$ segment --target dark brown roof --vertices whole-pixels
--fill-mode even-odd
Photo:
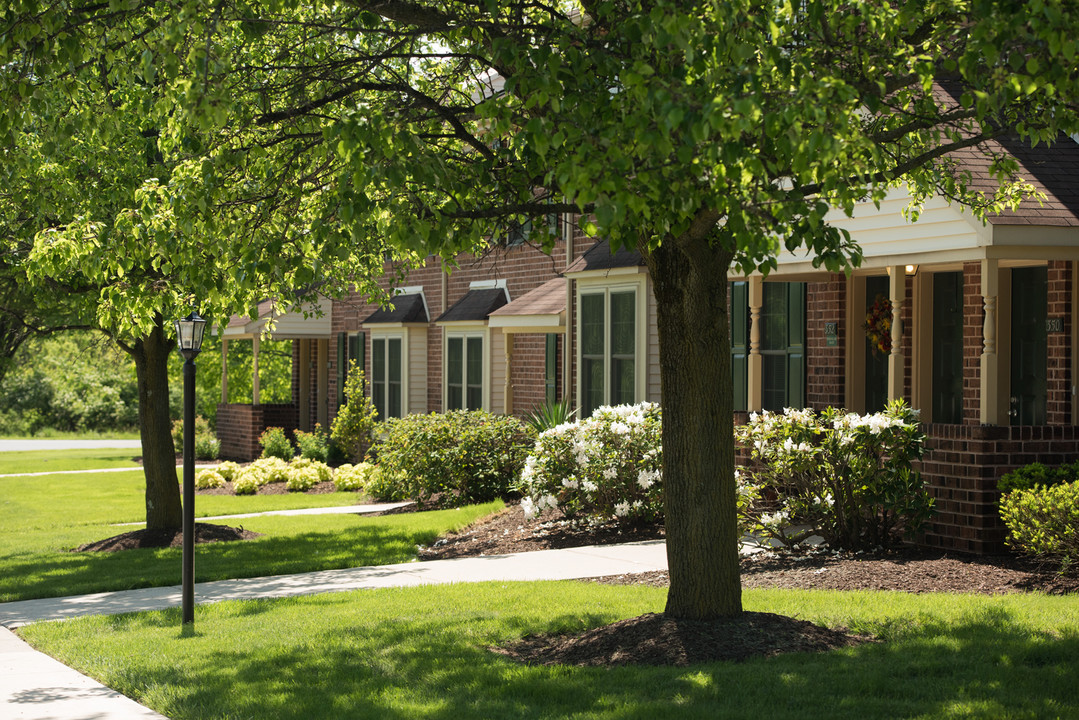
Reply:
[[[391,301],[393,308],[380,308],[363,321],[364,324],[387,323],[429,323],[428,315],[422,295],[417,293],[396,296]]]
[[[1045,198],[1041,200],[1030,198],[1024,199],[1016,209],[989,216],[989,222],[994,225],[1045,225],[1079,227],[1079,143],[1063,135],[1050,146],[1044,144],[1031,148],[1030,143],[1013,137],[987,142],[984,150],[973,148],[953,153],[960,170],[971,172],[971,187],[990,195],[999,183],[989,172],[991,158],[987,153],[993,152],[1010,154],[1019,162],[1019,176],[1033,185]]]
[[[555,315],[564,311],[566,306],[566,278],[559,277],[548,281],[540,286],[528,292],[506,305],[492,312],[492,316]]]
[[[608,270],[617,268],[641,266],[645,264],[642,256],[635,250],[622,248],[612,254],[608,240],[599,240],[579,258],[566,269],[565,273],[600,270]]]
[[[490,313],[507,303],[506,291],[502,288],[492,288],[488,289],[472,289],[439,317],[435,322],[470,321],[485,321]]]

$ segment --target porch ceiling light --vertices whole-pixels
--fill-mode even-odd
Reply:
[[[905,266],[905,273],[912,276],[917,274],[918,268],[918,264],[909,264]]]
[[[193,311],[188,316],[175,321],[178,344],[178,351],[185,360],[193,360],[199,353],[201,349],[206,321]]]

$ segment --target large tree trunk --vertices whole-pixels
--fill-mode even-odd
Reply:
[[[139,399],[139,414],[143,461],[146,484],[145,496],[147,529],[163,529],[182,527],[182,508],[176,470],[176,455],[172,440],[168,385],[168,358],[174,343],[165,335],[162,319],[158,319],[157,325],[152,332],[129,346],[128,351],[135,360]]]
[[[730,252],[710,246],[706,238],[687,235],[665,239],[661,246],[647,254],[657,305],[663,408],[663,471],[665,491],[666,535],[670,580],[666,614],[681,618],[709,619],[742,613],[734,473],[733,405],[727,291],[727,273],[732,257]]]

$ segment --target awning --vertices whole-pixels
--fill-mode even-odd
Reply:
[[[232,317],[222,333],[223,339],[249,339],[261,336],[269,321],[273,319],[273,329],[269,336],[276,340],[327,338],[331,337],[331,300],[320,297],[317,304],[306,307],[307,318],[303,309],[294,307],[289,309],[273,300],[265,300],[259,303],[257,310],[258,315],[254,318],[247,318],[237,315]]]
[[[394,296],[391,301],[392,307],[380,308],[365,319],[362,324],[426,324],[430,321],[423,295],[419,293],[411,293]]]
[[[436,320],[436,324],[453,323],[477,323],[487,321],[489,315],[496,310],[506,305],[508,301],[506,290],[500,287],[483,289],[472,289],[467,293]]]
[[[489,327],[498,327],[509,333],[565,333],[566,295],[567,282],[565,278],[559,277],[548,281],[491,313],[489,319]]]

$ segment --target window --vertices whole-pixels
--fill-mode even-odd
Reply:
[[[731,348],[733,391],[733,411],[744,411],[748,409],[748,370],[749,336],[748,282],[744,281],[730,282],[730,309],[729,313]]]
[[[558,345],[558,334],[554,333],[548,333],[545,337],[545,398],[547,403],[552,405],[557,402],[557,389],[558,355],[557,349]]]
[[[581,369],[581,403],[584,416],[590,416],[595,409],[601,406],[636,402],[637,366],[636,349],[637,289],[606,289],[600,292],[583,293],[580,297]]]
[[[348,333],[342,332],[338,334],[337,357],[337,407],[342,407],[345,403],[345,387],[352,361],[356,363],[357,371],[363,371],[365,366],[363,333]]]
[[[781,412],[785,407],[803,408],[805,403],[805,283],[792,283],[777,282],[763,284],[763,292],[761,316],[762,394],[762,409]]]
[[[449,334],[446,343],[446,400],[447,410],[461,409],[470,410],[482,409],[484,398],[484,338],[482,334]]]
[[[381,420],[391,417],[402,417],[403,381],[403,337],[389,335],[373,337],[371,365],[372,369],[371,386],[372,400]]]

